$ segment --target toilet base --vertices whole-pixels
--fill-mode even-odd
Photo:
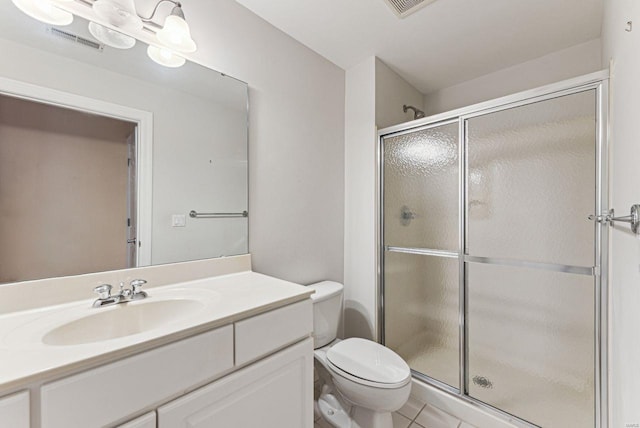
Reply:
[[[315,404],[322,419],[329,423],[333,428],[393,428],[392,416],[390,412],[376,412],[372,410],[357,406],[352,406],[345,404],[343,400],[339,398],[339,394],[334,394],[331,388],[325,385],[322,393]]]
[[[333,428],[355,428],[352,424],[351,418],[348,413],[349,409],[345,408],[335,395],[331,393],[324,392],[318,399],[317,404],[322,419],[329,423]]]
[[[375,412],[371,410],[356,406],[352,407],[352,420],[353,422],[352,427],[371,428],[393,428],[392,414],[388,412]]]

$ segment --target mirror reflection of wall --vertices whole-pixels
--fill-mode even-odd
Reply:
[[[0,283],[44,278],[131,267],[129,253],[136,245],[127,242],[129,231],[135,228],[129,210],[134,202],[129,200],[135,193],[135,183],[129,181],[129,145],[135,145],[135,124],[123,121],[6,96],[0,96],[0,237]]]
[[[149,136],[149,160],[139,154],[135,172],[145,167],[153,170],[153,175],[148,177],[148,191],[135,203],[149,206],[138,222],[138,237],[142,236],[138,250],[138,266],[161,264],[248,253],[248,218],[193,219],[189,217],[189,211],[233,213],[248,211],[248,165],[247,154],[248,85],[231,77],[191,62],[177,69],[164,68],[150,60],[143,42],[126,51],[111,48],[95,49],[69,39],[55,36],[50,26],[31,19],[8,2],[0,2],[0,51],[12,61],[0,61],[0,94],[16,95],[12,82],[33,85],[44,90],[83,97],[91,102],[107,103],[147,114],[149,119],[144,126],[127,116],[117,116],[139,124],[136,132]],[[64,31],[88,39],[92,38],[86,21],[77,16],[72,25],[64,27]],[[97,260],[87,272],[115,269],[112,264]],[[96,242],[76,240],[77,251],[86,254]],[[48,240],[43,223],[33,223],[33,230],[40,229],[41,245]],[[44,276],[36,270],[25,276],[6,278],[11,281]],[[65,270],[54,270],[50,276],[68,275]],[[139,137],[139,144],[146,143],[145,136]],[[75,104],[61,103],[77,109]],[[138,174],[138,183],[145,178]],[[137,216],[134,209],[130,217]]]

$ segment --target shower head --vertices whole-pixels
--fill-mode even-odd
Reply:
[[[412,110],[414,113],[414,120],[418,119],[423,118],[426,116],[424,112],[412,106],[407,105],[403,105],[403,112],[407,113],[407,110]]]

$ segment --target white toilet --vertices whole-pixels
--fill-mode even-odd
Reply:
[[[335,428],[393,428],[391,413],[401,408],[409,398],[411,387],[411,375],[409,366],[402,358],[390,349],[370,340],[355,338],[340,340],[336,339],[338,325],[342,309],[343,286],[335,282],[326,281],[308,286],[316,290],[312,296],[314,316],[314,341],[316,369],[324,384],[322,392],[317,401],[317,409],[325,420]]]

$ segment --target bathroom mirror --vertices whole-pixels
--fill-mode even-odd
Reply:
[[[50,142],[49,151],[36,155],[27,150],[18,158],[15,147],[27,147],[23,140],[13,140],[13,149],[0,149],[0,155],[14,164],[13,171],[0,176],[0,229],[3,235],[0,251],[0,283],[13,282],[248,253],[248,169],[247,152],[248,88],[246,83],[189,61],[180,68],[167,68],[154,63],[146,54],[147,45],[138,41],[132,49],[117,49],[102,45],[90,35],[87,21],[77,16],[70,26],[53,27],[30,18],[21,12],[10,1],[0,2],[0,120],[0,142],[11,140],[1,127],[25,127],[36,122],[35,135],[51,129],[58,133],[55,138],[43,135],[34,139]],[[124,161],[134,166],[111,171],[103,168],[107,154],[98,154],[93,158],[76,158],[69,166],[61,167],[62,149],[54,144],[61,134],[88,134],[94,140],[106,121],[119,119],[115,127],[125,149]],[[91,210],[101,204],[111,206],[100,183],[120,182],[116,196],[125,215],[117,219],[101,210],[96,214]],[[54,180],[42,174],[53,163],[76,181],[57,183],[67,194],[58,196],[42,186]],[[105,240],[115,234],[124,244],[116,261],[109,262],[96,248],[106,247]],[[80,170],[103,171],[93,179],[78,178]],[[21,181],[19,189],[16,179],[22,169],[39,173]],[[82,130],[60,130],[61,123],[79,123]],[[55,110],[50,118],[43,120],[42,105],[50,105]],[[82,254],[90,254],[91,263],[68,263],[69,259],[80,259]],[[129,223],[113,233],[113,221]],[[69,151],[86,153],[88,145],[84,144]],[[13,117],[18,123],[6,124],[6,117]],[[189,216],[193,212],[219,215]],[[10,272],[15,266],[22,266],[18,272]]]

